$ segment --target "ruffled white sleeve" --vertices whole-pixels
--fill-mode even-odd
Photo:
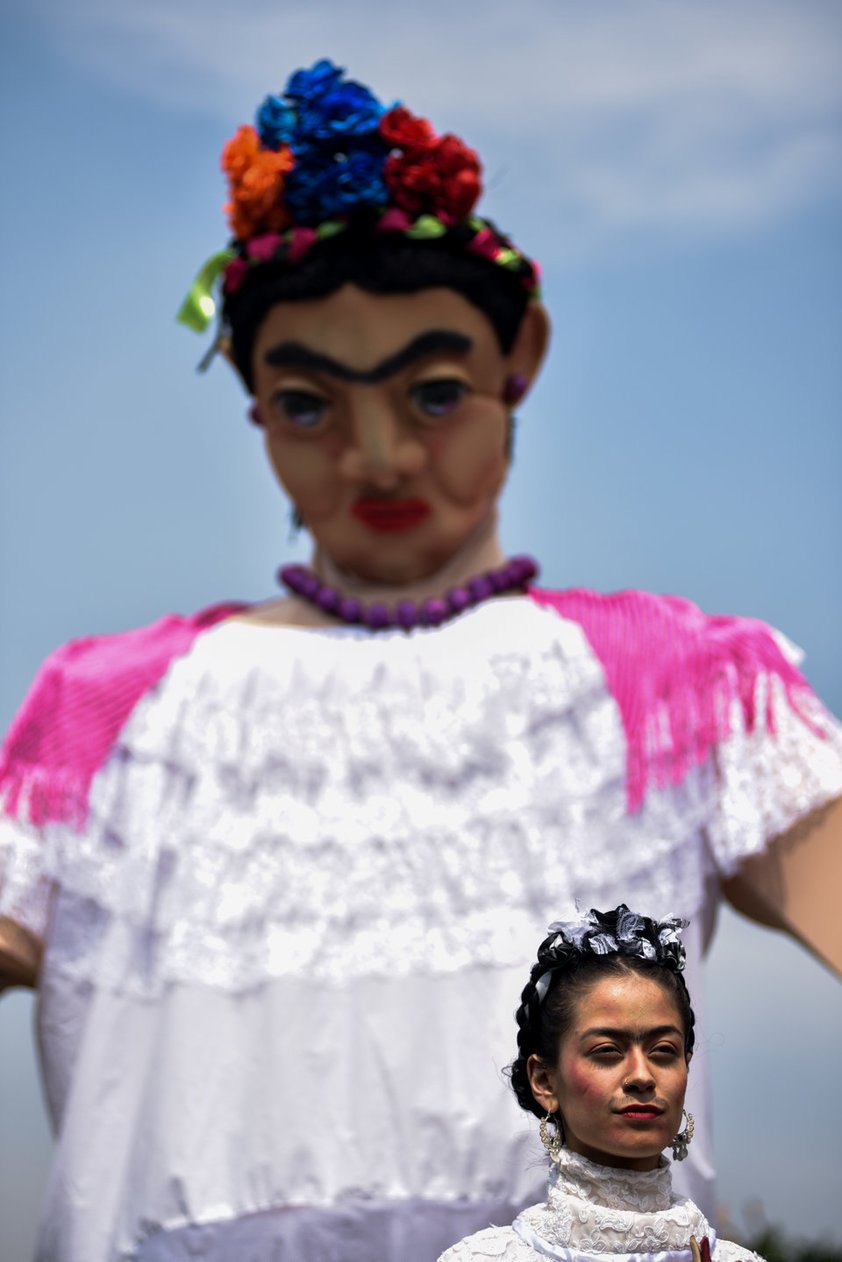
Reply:
[[[46,868],[45,836],[42,829],[22,821],[0,816],[0,919],[9,919],[38,939],[43,939],[48,922],[53,886]]]
[[[719,745],[716,752],[720,788],[707,835],[719,870],[730,876],[743,859],[762,852],[770,840],[785,832],[811,812],[842,796],[842,727],[810,690],[788,697],[784,683],[775,676],[760,675],[756,684],[755,713],[763,718],[748,732],[738,702],[732,708],[730,737]],[[778,643],[789,661],[799,665],[803,653],[777,632]]]

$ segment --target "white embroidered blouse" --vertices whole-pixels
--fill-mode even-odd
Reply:
[[[545,1258],[574,1262],[691,1262],[690,1238],[709,1240],[713,1262],[759,1262],[757,1255],[733,1243],[717,1239],[706,1218],[693,1202],[672,1192],[670,1164],[664,1157],[655,1171],[643,1172],[604,1167],[564,1148],[552,1167],[546,1202],[523,1211],[511,1226],[487,1228],[463,1240],[440,1256],[439,1262],[536,1262]]]
[[[575,899],[605,910],[622,901],[653,916],[686,915],[689,988],[701,1008],[700,964],[715,910],[719,876],[815,806],[842,792],[842,741],[835,726],[822,740],[794,713],[773,678],[763,686],[776,729],[741,727],[679,782],[651,788],[639,810],[627,809],[627,737],[602,666],[578,623],[520,597],[486,603],[442,628],[387,632],[257,626],[230,618],[203,632],[135,706],[93,781],[85,827],[8,817],[0,822],[0,911],[47,941],[37,1010],[44,1082],[58,1140],[39,1245],[41,1262],[173,1262],[235,1258],[425,1262],[485,1222],[506,1222],[537,1197],[537,1135],[511,1099],[502,1071],[514,1053],[513,1008],[549,921],[573,914]],[[698,1119],[688,1178],[697,1201],[711,1171],[704,1075],[697,1073],[688,1104]]]

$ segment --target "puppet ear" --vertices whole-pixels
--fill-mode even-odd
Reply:
[[[233,357],[233,352],[231,342],[230,334],[221,334],[218,339],[217,344],[217,351],[221,356],[235,372],[239,377],[239,371]]]
[[[505,361],[510,380],[517,378],[522,385],[519,391],[519,397],[525,397],[538,374],[549,344],[550,332],[550,320],[546,309],[540,302],[531,302],[527,308],[511,350]]]
[[[254,398],[253,386],[244,378],[234,357],[230,334],[221,334],[213,347],[213,352],[219,354],[226,362],[235,374],[242,385],[247,394]]]

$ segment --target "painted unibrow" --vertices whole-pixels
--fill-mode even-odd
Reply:
[[[580,1042],[590,1037],[606,1037],[618,1040],[625,1039],[635,1041],[660,1037],[671,1034],[683,1039],[683,1032],[675,1026],[668,1024],[646,1030],[639,1036],[633,1035],[632,1031],[607,1027],[595,1027],[585,1030],[580,1036]]]
[[[294,341],[284,342],[268,349],[264,356],[265,364],[274,367],[296,367],[331,375],[345,381],[367,384],[376,384],[395,374],[418,360],[431,354],[443,351],[460,355],[467,355],[473,347],[472,339],[461,333],[449,330],[431,330],[418,336],[401,349],[370,369],[358,370]]]

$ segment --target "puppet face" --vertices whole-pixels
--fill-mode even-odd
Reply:
[[[599,1164],[642,1170],[656,1169],[660,1155],[680,1130],[688,1070],[683,1022],[673,998],[658,982],[636,973],[601,978],[576,1002],[573,1022],[560,1043],[556,1065],[546,1066],[536,1057],[530,1058],[529,1071],[533,1092],[541,1107],[562,1115],[566,1146]]]
[[[253,348],[255,395],[274,471],[319,545],[343,569],[372,583],[410,584],[438,571],[489,519],[506,476],[509,415],[502,396],[507,377],[515,372],[531,380],[542,354],[545,324],[526,320],[534,336],[521,335],[509,356],[502,354],[493,329],[481,312],[453,290],[437,288],[406,295],[373,295],[349,283],[326,298],[279,303],[267,313]]]

